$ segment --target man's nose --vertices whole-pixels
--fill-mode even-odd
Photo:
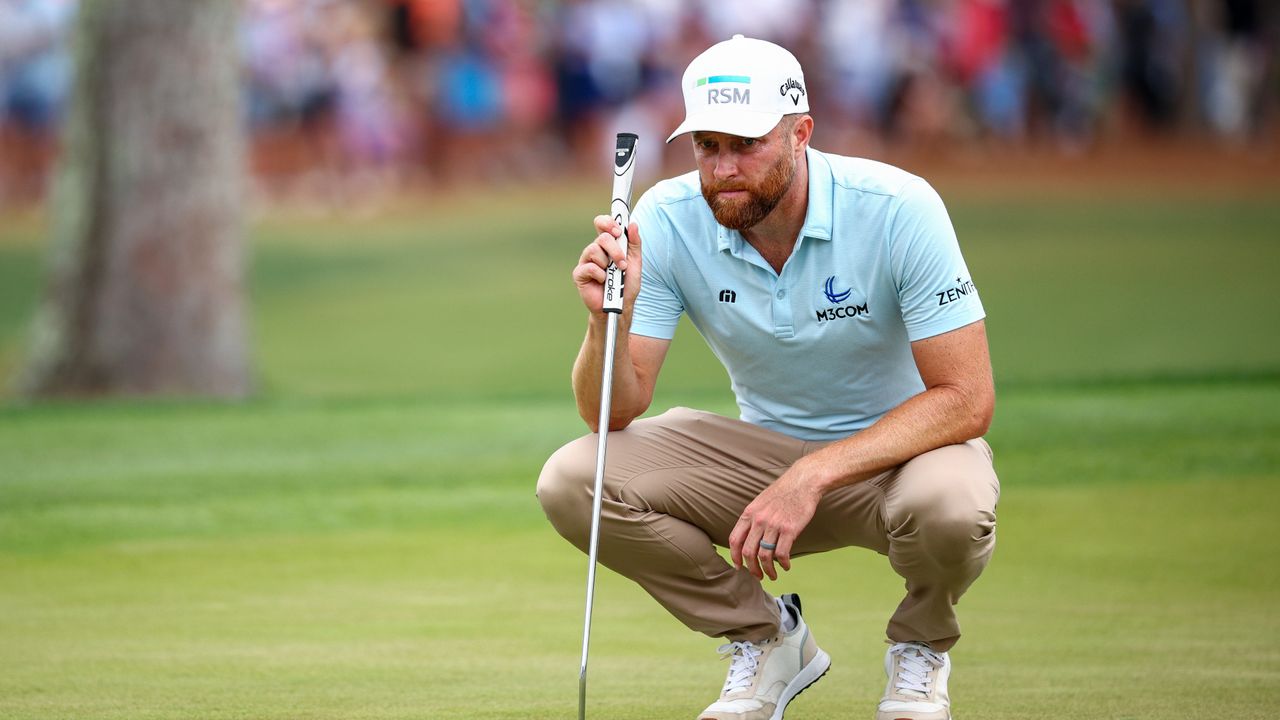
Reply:
[[[733,177],[737,175],[737,163],[732,153],[721,152],[717,157],[714,171],[716,179],[721,180],[725,180]]]

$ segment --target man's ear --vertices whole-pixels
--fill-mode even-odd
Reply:
[[[814,122],[811,116],[806,113],[796,120],[792,129],[793,139],[797,148],[801,150],[807,148],[812,136],[814,126]]]

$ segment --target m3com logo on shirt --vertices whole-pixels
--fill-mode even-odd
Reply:
[[[837,291],[834,289],[837,276],[832,275],[828,278],[824,285],[824,293],[828,301],[832,303],[839,303],[843,302],[849,298],[852,292],[851,288],[841,291]]]
[[[866,317],[870,315],[868,302],[849,302],[853,292],[851,287],[841,290],[837,290],[837,276],[832,275],[826,280],[823,287],[823,294],[828,302],[835,304],[837,306],[814,311],[819,324],[830,320]]]

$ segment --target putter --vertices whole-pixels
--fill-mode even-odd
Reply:
[[[605,469],[607,438],[611,408],[612,380],[618,318],[623,310],[624,273],[611,261],[607,268],[602,311],[608,315],[603,363],[598,434],[598,445],[594,485],[584,626],[579,682],[579,720],[585,720],[586,713],[587,668],[596,572],[603,484]],[[616,143],[611,211],[613,218],[624,228],[621,242],[624,258],[627,251],[626,230],[629,224],[631,193],[635,158],[634,153],[638,136],[631,133],[618,133]]]

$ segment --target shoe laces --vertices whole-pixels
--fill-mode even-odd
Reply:
[[[765,651],[751,642],[732,642],[721,646],[717,650],[720,654],[721,659],[731,658],[730,668],[721,693],[726,694],[749,687],[752,683],[759,666],[759,658]]]
[[[890,648],[890,654],[900,657],[893,688],[902,695],[915,695],[925,699],[929,694],[935,671],[945,665],[943,655],[919,643],[897,643]]]

